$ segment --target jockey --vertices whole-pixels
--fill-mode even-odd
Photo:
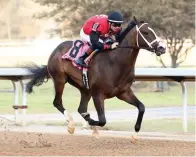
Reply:
[[[83,41],[89,44],[90,46],[84,54],[80,57],[78,59],[76,62],[76,63],[85,67],[87,67],[87,66],[84,61],[95,49],[101,50],[116,49],[119,43],[112,37],[119,35],[121,31],[121,24],[123,23],[123,19],[122,15],[118,12],[111,12],[108,16],[106,15],[96,15],[88,19],[83,26],[83,27],[80,32],[80,36],[82,40]],[[106,42],[107,40],[108,39],[113,39],[109,42]]]

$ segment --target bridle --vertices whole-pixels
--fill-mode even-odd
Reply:
[[[128,48],[139,49],[143,48],[141,49],[146,49],[152,51],[154,51],[154,49],[152,45],[154,44],[152,43],[159,42],[160,42],[160,40],[153,29],[149,27],[147,28],[154,34],[155,38],[153,41],[149,42],[143,35],[140,30],[144,25],[149,24],[147,23],[142,23],[138,28],[138,25],[136,25],[136,32],[137,30],[136,40],[137,46],[119,46],[119,48]],[[140,47],[138,37],[139,39],[139,35],[141,36],[144,41],[145,41],[148,46],[149,47]]]
[[[140,25],[140,27],[137,26],[139,25],[136,25],[137,37],[136,36],[137,40],[136,38],[137,44],[137,46],[140,47],[139,44],[138,39],[139,33],[140,35],[146,43],[150,48],[154,48],[152,46],[153,43],[158,42],[160,41],[158,37],[152,28],[148,27],[149,30],[154,34],[155,38],[152,42],[148,42],[147,40],[140,31],[140,29],[145,25],[149,23],[144,23]]]

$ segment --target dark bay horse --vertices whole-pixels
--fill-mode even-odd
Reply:
[[[37,67],[35,68],[29,67],[29,69],[33,74],[31,80],[27,85],[27,92],[31,93],[33,86],[38,86],[42,84],[46,78],[51,78],[53,81],[55,89],[55,97],[53,103],[56,108],[63,114],[67,117],[68,115],[68,120],[71,124],[72,120],[72,116],[68,114],[63,106],[62,99],[62,95],[64,87],[67,82],[79,89],[81,94],[81,98],[79,106],[78,111],[83,118],[87,121],[90,126],[104,126],[106,123],[105,111],[104,106],[104,100],[110,98],[115,97],[137,107],[139,112],[135,126],[135,131],[138,132],[140,131],[143,115],[145,111],[145,107],[143,103],[139,101],[137,97],[134,94],[131,88],[130,88],[134,80],[134,74],[135,64],[140,48],[142,48],[153,51],[158,56],[165,53],[165,47],[160,46],[160,41],[156,34],[149,24],[141,21],[137,21],[134,17],[133,23],[136,25],[132,28],[127,27],[123,35],[123,38],[118,48],[114,50],[104,52],[100,52],[93,57],[89,64],[88,74],[89,84],[90,89],[87,89],[84,85],[82,79],[82,72],[78,69],[72,65],[71,61],[67,60],[61,58],[63,54],[67,53],[72,45],[72,41],[67,41],[63,42],[57,46],[50,56],[48,61],[48,65],[41,67]],[[87,110],[88,102],[92,96],[97,113],[98,117],[98,121],[93,120]],[[67,130],[71,133],[75,132],[73,131],[74,126],[70,124]]]

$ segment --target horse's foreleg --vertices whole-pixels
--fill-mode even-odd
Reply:
[[[93,131],[93,136],[96,136],[94,137],[99,138],[99,134],[98,129],[96,126],[101,126],[101,127],[105,125],[106,123],[106,121],[104,109],[104,101],[103,97],[99,94],[98,95],[94,95],[92,96],[93,98],[94,103],[97,113],[99,121],[94,121],[96,120],[91,119],[89,114],[85,115],[85,119],[87,120]]]
[[[90,118],[90,115],[87,111],[88,103],[91,97],[91,93],[84,91],[81,90],[81,97],[80,104],[78,110],[78,111],[80,114],[85,120],[86,121],[90,124],[89,125],[97,126],[99,125],[99,121],[96,121]]]
[[[131,89],[128,90],[120,95],[116,97],[128,103],[133,105],[138,108],[139,111],[137,119],[135,126],[135,131],[138,132],[140,131],[142,121],[144,112],[145,112],[145,108],[144,104],[140,102],[134,94]]]
[[[104,98],[99,94],[91,96],[93,97],[94,104],[97,112],[99,121],[97,125],[97,122],[96,121],[92,122],[93,123],[89,125],[95,125],[103,127],[106,123],[105,113],[104,102]]]
[[[90,119],[90,115],[87,111],[88,105],[88,103],[91,97],[91,93],[90,92],[81,90],[80,93],[81,91],[81,98],[78,110],[79,114],[82,116],[85,121],[85,123],[83,123],[83,126],[84,128],[87,127],[87,125],[86,127],[87,123]]]
[[[78,109],[78,111],[81,115],[89,124],[89,125],[94,126],[104,126],[106,122],[105,118],[104,109],[103,100],[101,98],[97,97],[94,96],[93,98],[94,104],[98,114],[99,120],[100,121],[96,121],[92,119],[91,119],[90,115],[87,111],[88,101],[90,100],[91,96],[86,93],[86,94],[83,92],[81,92],[81,98],[80,105]]]

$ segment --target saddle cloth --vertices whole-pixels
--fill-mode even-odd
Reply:
[[[86,43],[80,40],[75,40],[74,42],[73,40],[72,46],[67,53],[65,53],[62,57],[62,59],[67,59],[72,61],[73,66],[74,66],[81,70],[82,69],[82,78],[84,86],[88,89],[90,89],[89,86],[88,81],[89,83],[88,79],[88,75],[87,74],[88,68],[84,68],[83,69],[80,65],[76,64],[76,60],[82,55],[83,55],[84,51],[85,53],[86,51],[89,47],[90,46]],[[89,62],[85,63],[88,65]]]
[[[62,57],[63,59],[67,59],[72,61],[73,66],[74,66],[81,70],[82,68],[81,66],[75,63],[78,58],[82,55],[83,55],[84,51],[85,53],[86,51],[89,47],[90,46],[86,43],[80,40],[74,40],[72,46],[67,53],[65,53]],[[88,61],[87,64],[88,66]]]

